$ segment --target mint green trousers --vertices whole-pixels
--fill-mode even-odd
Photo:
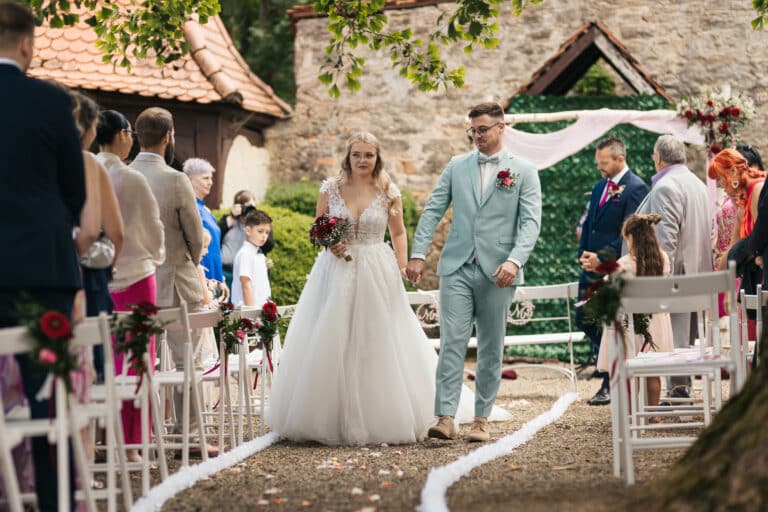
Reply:
[[[507,315],[515,293],[515,287],[499,288],[483,272],[477,263],[466,263],[455,272],[440,279],[440,349],[436,380],[435,415],[440,416],[455,416],[461,391],[464,365],[468,343],[474,322],[478,341],[475,402],[475,416],[488,417],[492,409],[500,384]]]

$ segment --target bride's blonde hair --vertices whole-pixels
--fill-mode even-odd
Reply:
[[[365,143],[374,146],[376,151],[376,161],[372,175],[377,188],[383,192],[386,196],[389,210],[392,215],[399,213],[399,209],[395,208],[394,205],[396,198],[390,188],[392,181],[390,177],[383,169],[384,163],[381,157],[379,141],[372,133],[360,131],[352,134],[349,138],[346,143],[345,155],[341,165],[341,169],[337,178],[340,184],[348,181],[351,177],[352,169],[350,159],[351,149],[354,143]]]

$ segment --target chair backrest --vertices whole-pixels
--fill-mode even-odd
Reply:
[[[729,295],[730,304],[735,304],[735,266],[731,263],[727,270],[689,275],[649,277],[629,277],[622,291],[621,311],[628,314],[681,313],[696,313],[700,324],[706,328],[700,345],[703,352],[706,346],[714,346],[715,353],[719,353],[721,348],[717,294],[722,293]],[[738,337],[738,321],[733,307],[730,316],[730,336]],[[704,318],[709,319],[707,324],[701,323]]]
[[[717,293],[727,293],[734,300],[735,269],[729,268],[728,270],[690,275],[647,277],[629,277],[622,292],[622,308],[624,312],[637,314],[641,313],[646,314],[661,312],[672,313],[686,313],[702,311],[717,311]]]
[[[550,285],[517,287],[511,309],[508,315],[508,323],[519,326],[523,326],[530,323],[539,323],[538,329],[549,332],[564,330],[562,324],[567,321],[567,331],[572,332],[571,310],[572,302],[578,299],[578,282],[572,282]],[[423,327],[428,328],[439,325],[439,290],[419,290],[407,293],[409,302],[413,306],[418,306],[416,313]],[[557,301],[565,304],[554,307],[543,301]],[[558,322],[561,327],[554,327]],[[535,314],[538,308],[540,314]]]
[[[215,310],[209,310],[191,313],[188,316],[189,325],[191,329],[199,329],[215,327],[222,317],[221,311],[217,309]]]
[[[0,354],[13,354],[29,352],[35,348],[36,341],[29,333],[27,328],[23,326],[19,326],[0,329]],[[102,340],[98,317],[89,317],[75,323],[73,329],[73,337],[70,341],[70,346],[76,347],[83,346],[88,346],[101,344]]]

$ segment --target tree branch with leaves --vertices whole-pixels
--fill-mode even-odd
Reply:
[[[104,53],[103,60],[130,69],[132,60],[153,57],[159,67],[175,61],[190,51],[184,36],[183,23],[195,15],[202,25],[220,11],[219,0],[144,0],[135,4],[117,0],[31,0],[23,0],[30,7],[40,23],[47,21],[52,28],[61,28],[74,25],[83,20],[93,28],[98,37],[95,45]]]

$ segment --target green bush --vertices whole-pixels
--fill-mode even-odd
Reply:
[[[274,264],[269,274],[273,300],[279,305],[295,304],[298,300],[305,282],[315,260],[318,250],[309,242],[308,233],[313,217],[270,205],[262,205],[258,207],[266,212],[273,220],[272,228],[274,233],[275,247],[269,254]]]
[[[576,260],[578,244],[575,234],[577,223],[589,200],[589,194],[599,177],[594,160],[596,141],[577,153],[549,168],[541,170],[539,174],[542,185],[542,221],[540,237],[525,269],[526,284],[533,285],[564,283],[578,280],[580,269]],[[669,108],[665,100],[659,96],[638,95],[634,96],[516,96],[511,99],[508,113],[552,112],[603,108],[645,110]],[[630,125],[618,125],[603,136],[615,135],[623,140],[627,148],[627,163],[631,169],[648,183],[655,172],[651,158],[654,144],[659,135]],[[527,123],[515,125],[515,129],[532,133],[546,133],[563,129],[572,122],[565,121],[553,123]],[[540,346],[512,347],[507,352],[512,355],[529,355],[551,354],[552,345],[547,348]],[[534,326],[530,324],[522,327],[509,327],[510,334],[521,334],[533,332]],[[587,341],[580,347],[575,347],[577,359],[584,360],[589,353]],[[535,328],[561,331],[564,326],[557,326],[554,330],[543,322]],[[548,305],[542,303],[540,316],[553,316],[544,312]],[[563,358],[567,352],[563,347],[560,353]]]
[[[317,197],[320,186],[320,183],[303,180],[295,183],[285,184],[277,184],[270,186],[263,203],[276,207],[283,208],[315,218]]]

